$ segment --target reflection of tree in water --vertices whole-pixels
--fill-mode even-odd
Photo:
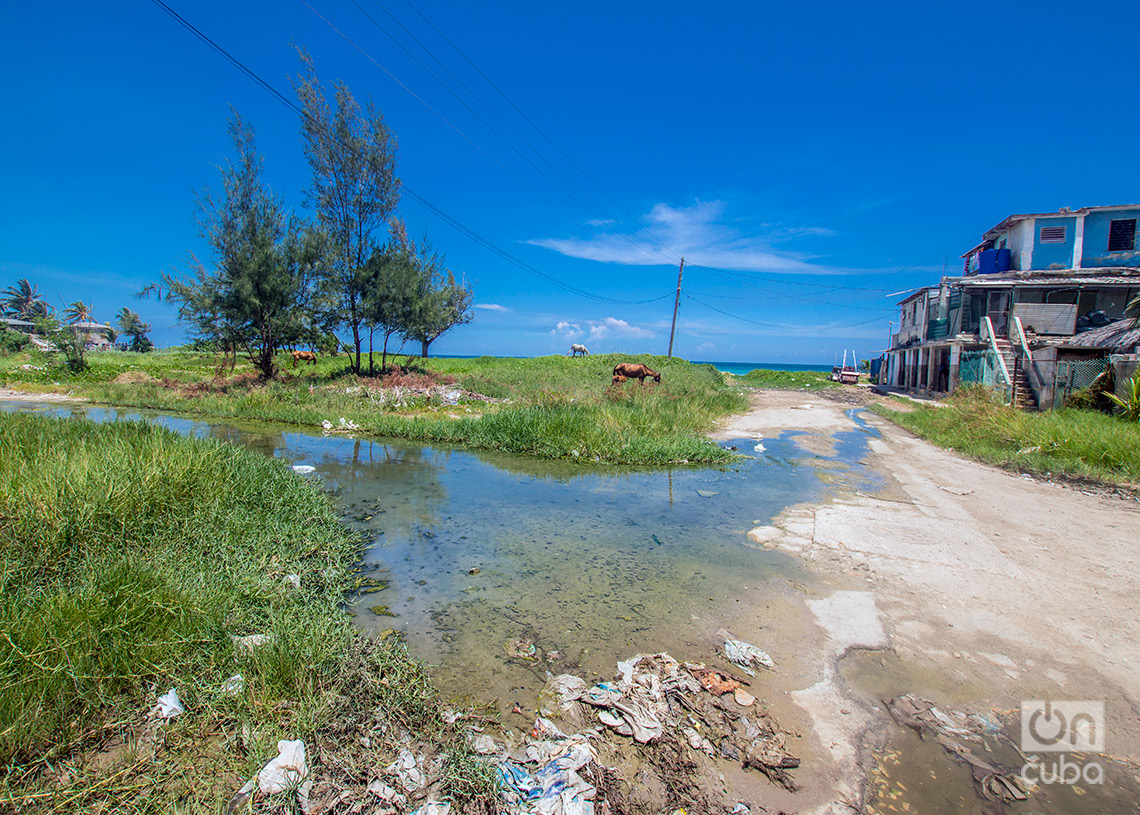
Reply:
[[[204,431],[203,437],[235,445],[246,447],[271,458],[281,456],[288,458],[288,444],[285,433],[251,432],[232,426],[216,424],[209,424],[200,427]]]
[[[444,463],[437,460],[441,456],[429,448],[371,441],[366,439],[351,439],[346,446],[326,450],[320,469],[331,487],[335,488],[346,513],[351,518],[372,518],[364,522],[368,527],[383,531],[387,535],[406,537],[420,529],[435,527],[449,497],[442,481]]]

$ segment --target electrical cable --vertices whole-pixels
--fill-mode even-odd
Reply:
[[[658,301],[673,295],[673,290],[658,297],[642,300],[631,300],[600,295],[564,282],[523,261],[446,213],[403,183],[401,191],[456,229],[516,267],[569,292],[585,298],[612,304],[637,305]],[[277,90],[259,75],[172,9],[162,0],[151,0],[198,39],[223,57],[242,73],[300,118],[304,118],[304,109]]]

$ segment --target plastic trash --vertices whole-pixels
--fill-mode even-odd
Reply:
[[[771,657],[764,651],[750,644],[734,639],[726,637],[724,643],[724,651],[727,659],[738,666],[750,676],[756,675],[752,667],[761,667],[772,670],[776,667]]]
[[[224,695],[231,696],[240,694],[244,689],[244,677],[240,674],[235,674],[227,679],[222,686],[221,691]]]
[[[166,719],[173,718],[185,712],[185,709],[178,696],[176,689],[171,688],[170,691],[157,699],[155,710],[159,718]]]
[[[293,465],[291,470],[300,475],[307,475],[315,472],[316,468],[310,465]]]
[[[448,815],[451,811],[451,805],[447,802],[428,802],[423,806],[413,811],[410,815]]]
[[[698,495],[705,498],[714,496],[718,494],[718,492],[709,490],[697,489],[696,491]]]
[[[359,425],[351,420],[347,420],[343,417],[340,417],[339,421],[339,425],[340,429],[351,430],[359,430]]]
[[[375,779],[366,787],[367,791],[377,796],[384,802],[398,806],[402,809],[406,806],[407,798],[402,794],[379,779]]]
[[[265,794],[275,794],[298,788],[308,777],[305,746],[302,740],[280,740],[277,744],[279,754],[266,764],[257,776],[259,790]]]
[[[755,697],[738,687],[734,692],[734,699],[737,704],[743,707],[751,707],[756,701]]]
[[[274,639],[274,635],[262,634],[255,634],[244,636],[230,636],[236,650],[240,653],[247,655],[251,654],[257,649],[271,643]]]
[[[297,590],[301,590],[301,584],[299,574],[289,574],[282,577],[282,582],[293,587]]]
[[[333,424],[327,420],[323,420],[321,423],[322,428],[327,431],[333,430]]]
[[[484,734],[475,735],[471,740],[471,745],[475,752],[484,755],[488,755],[500,752],[500,746],[490,735]]]
[[[426,779],[415,756],[406,748],[401,750],[398,759],[386,768],[385,772],[396,775],[401,786],[408,792],[415,792],[423,788],[426,784]]]
[[[552,715],[559,712],[565,713],[587,690],[587,683],[579,677],[569,674],[561,674],[550,679],[538,695],[538,705],[539,713],[543,715]]]

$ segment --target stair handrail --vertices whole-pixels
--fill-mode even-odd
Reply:
[[[1034,360],[1025,336],[1025,329],[1019,316],[1013,315],[1013,325],[1023,354],[1029,364],[1026,368],[1030,386],[1039,405],[1041,401],[1041,395],[1044,385],[1043,379],[1037,369],[1037,364]]]
[[[996,358],[1006,386],[1010,387],[1012,394],[1012,380],[1006,365],[1004,359],[997,346],[994,330],[990,317],[987,315],[983,319],[984,334],[989,343],[990,349]]]

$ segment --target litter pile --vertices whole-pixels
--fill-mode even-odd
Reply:
[[[538,696],[538,715],[528,733],[471,710],[443,712],[445,722],[458,725],[472,750],[494,768],[500,791],[500,811],[513,815],[606,815],[636,811],[691,812],[749,815],[755,805],[728,798],[723,786],[709,780],[720,776],[725,759],[758,771],[791,792],[797,788],[789,772],[801,763],[787,749],[787,736],[753,697],[742,689],[748,682],[701,663],[679,662],[666,653],[640,654],[618,664],[614,679],[592,684],[573,674],[551,675]],[[442,792],[449,765],[446,750],[412,739],[402,728],[348,722],[336,742],[354,745],[351,757],[326,737],[308,753],[301,741],[279,741],[279,754],[244,784],[230,802],[231,812],[293,807],[307,815],[335,815],[360,812],[387,815],[449,815],[454,806]],[[751,672],[757,667],[774,667],[767,653],[725,635],[724,656]]]
[[[998,724],[983,716],[935,707],[933,703],[908,694],[885,701],[887,708],[897,724],[913,729],[925,739],[930,738],[942,746],[950,756],[969,767],[975,788],[985,800],[1008,802],[1028,800],[1029,792],[1027,786],[1016,770],[980,758],[966,744],[971,743],[990,750],[987,740],[1000,742],[1021,755],[1016,746],[1001,734]]]
[[[695,811],[748,813],[747,804],[709,801],[710,790],[700,781],[711,773],[710,761],[724,758],[761,772],[790,791],[797,789],[788,771],[801,763],[787,751],[787,736],[741,687],[742,682],[699,663],[681,663],[664,653],[640,654],[619,664],[615,680],[591,685],[571,673],[551,677],[539,695],[539,717],[526,743],[513,749],[485,733],[472,731],[472,744],[478,752],[495,756],[510,815],[593,815],[599,787],[606,784],[617,797],[625,797],[615,782],[615,768],[602,766],[597,757],[613,733],[646,747],[641,759],[656,768],[669,806],[689,806]],[[744,643],[726,638],[726,651],[743,659],[746,665],[772,663],[765,653]],[[569,736],[547,716],[554,717],[580,731]],[[611,811],[611,803],[603,797],[598,804],[602,813]]]

